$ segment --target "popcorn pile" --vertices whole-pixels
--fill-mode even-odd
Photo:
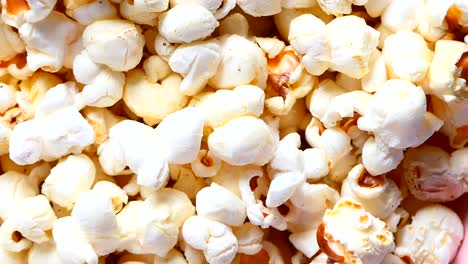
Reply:
[[[0,263],[23,264],[92,264],[103,263],[134,264],[323,263],[382,263],[449,264],[463,239],[463,222],[451,209],[437,203],[455,200],[468,191],[468,2],[464,0],[62,0],[1,0],[0,52]]]

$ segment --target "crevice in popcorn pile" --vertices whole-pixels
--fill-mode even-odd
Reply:
[[[0,263],[139,264],[173,263],[244,264],[380,264],[459,264],[468,262],[462,256],[467,247],[462,207],[468,201],[468,2],[464,0],[95,0],[0,0]]]

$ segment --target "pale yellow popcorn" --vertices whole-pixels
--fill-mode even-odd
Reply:
[[[228,35],[235,34],[240,36],[247,37],[249,32],[249,24],[246,18],[242,14],[238,13],[233,13],[222,20],[218,29],[220,35]]]
[[[178,74],[173,73],[169,75],[164,79],[159,82],[152,82],[146,73],[140,69],[131,70],[127,75],[127,79],[123,97],[125,103],[133,113],[142,118],[148,125],[154,125],[162,121],[163,118],[172,113],[183,108],[188,102],[187,96],[183,95],[179,89],[182,79]]]
[[[39,196],[29,197],[20,201],[12,212],[1,226],[0,229],[1,244],[9,250],[11,251],[18,252],[31,247],[33,243],[43,243],[51,240],[51,236],[47,232],[51,230],[55,220],[57,219],[46,197],[42,195],[37,195]]]

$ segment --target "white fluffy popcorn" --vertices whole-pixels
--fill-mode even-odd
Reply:
[[[369,72],[369,62],[371,54],[377,47],[380,33],[366,24],[365,20],[356,16],[349,16],[339,17],[333,20],[326,26],[330,52],[330,69],[336,71],[343,73],[353,78],[361,78]]]
[[[0,61],[6,61],[11,59],[25,50],[25,45],[23,41],[17,32],[13,31],[12,27],[0,21],[0,36],[3,40],[0,44]]]
[[[381,16],[382,25],[389,29],[393,32],[404,31],[411,31],[417,28],[419,17],[424,13],[420,11],[424,8],[424,0],[417,0],[408,2],[404,0],[392,0],[385,9]]]
[[[311,14],[303,14],[292,20],[289,29],[289,34],[288,38],[293,48],[302,55],[303,53],[302,62],[306,70],[313,75],[322,75],[330,66],[330,53],[328,41],[326,34],[327,33],[325,24],[322,20]]]
[[[395,254],[401,257],[406,257],[410,258],[412,262],[417,263],[433,262],[444,263],[449,263],[454,258],[463,237],[463,224],[455,212],[444,206],[435,204],[424,207],[418,210],[412,219],[411,224],[405,226],[397,233],[396,242]]]
[[[98,257],[95,251],[87,239],[85,235],[81,230],[79,225],[76,219],[70,216],[60,218],[55,221],[52,232],[56,246],[57,253],[62,261],[71,264],[98,264]]]
[[[144,38],[139,27],[131,22],[124,20],[102,20],[100,21],[96,21],[86,27],[83,33],[83,44],[91,60],[96,63],[103,64],[115,71],[127,71],[135,67],[140,61],[143,54]]]
[[[120,230],[120,241],[119,250],[126,250],[135,254],[155,254],[161,257],[165,257],[171,250],[176,245],[179,234],[179,229],[186,220],[195,213],[195,208],[184,193],[173,189],[164,188],[157,191],[149,196],[143,201],[133,201],[126,205],[117,216],[117,219]]]
[[[243,0],[237,0],[237,3],[242,10],[246,13],[255,17],[266,16],[270,16],[281,12],[281,0],[259,0],[255,1]]]
[[[347,178],[343,182],[341,193],[342,197],[348,197],[358,202],[370,213],[377,218],[384,219],[391,215],[397,208],[402,200],[402,195],[397,185],[392,180],[387,178],[384,176],[374,176],[368,175],[363,165],[358,164],[350,171]]]
[[[123,206],[129,200],[124,191],[114,184],[106,181],[102,181],[95,185],[93,189],[82,194],[76,202],[73,208],[71,215],[77,222],[80,229],[95,251],[99,256],[108,254],[116,250],[119,244],[119,227],[117,223],[116,213],[120,211]]]
[[[83,154],[78,155],[72,155],[60,160],[58,164],[51,170],[51,174],[47,177],[42,185],[41,192],[50,200],[56,204],[69,210],[73,207],[74,203],[78,200],[79,196],[90,189],[95,179],[96,169],[91,159]]]
[[[64,65],[68,51],[73,44],[79,40],[82,29],[80,25],[61,13],[56,11],[52,11],[51,14],[44,19],[36,23],[26,23],[19,27],[19,33],[25,44],[27,53],[27,60],[28,66],[33,72],[40,68],[49,72],[57,72]],[[49,29],[53,27],[53,32]]]
[[[196,196],[196,209],[198,215],[230,226],[240,226],[245,221],[246,215],[246,209],[243,201],[229,190],[213,182],[209,187],[205,187],[198,192]]]
[[[263,233],[260,227],[254,225],[249,222],[247,222],[238,227],[233,227],[232,230],[238,241],[238,253],[249,255],[253,255],[259,253],[262,248]]]
[[[389,147],[379,138],[369,137],[365,142],[362,148],[362,163],[366,169],[370,174],[376,176],[381,175],[394,169],[398,166],[403,159],[404,155],[403,150]]]
[[[345,14],[350,14],[352,10],[352,4],[361,6],[367,3],[369,1],[365,0],[318,0],[317,2],[321,8],[325,13],[330,14],[337,16],[339,16]]]
[[[335,261],[339,261],[361,263],[380,263],[387,254],[393,251],[394,247],[393,235],[384,222],[368,213],[361,205],[346,198],[342,198],[337,202],[332,210],[327,210],[323,218],[323,223],[319,228],[317,237],[319,246],[327,255]]]
[[[71,3],[75,1],[69,2],[68,6],[66,3],[65,4],[66,9],[65,13],[74,19],[82,25],[86,26],[98,20],[117,19],[117,9],[112,4],[110,0],[92,0],[90,1],[76,1],[78,3]],[[66,0],[64,2],[67,2]]]
[[[468,44],[459,41],[447,40],[440,40],[436,42],[435,47],[434,56],[429,71],[429,86],[426,88],[428,93],[433,94],[448,102],[454,99],[453,97],[458,97],[466,88],[466,84],[467,80],[460,76],[463,69],[458,68],[457,64],[468,51]]]
[[[86,105],[98,107],[108,107],[113,105],[122,98],[125,81],[125,77],[123,73],[114,71],[104,65],[98,64],[92,61],[90,55],[85,51],[83,51],[76,56],[73,62],[73,73],[77,81],[85,85],[81,93],[80,93]]]
[[[210,86],[217,89],[231,89],[241,85],[252,84],[264,88],[266,87],[267,75],[267,61],[261,49],[256,44],[244,37],[237,35],[226,35],[219,38],[221,46],[221,62],[216,73],[209,81]]]
[[[209,80],[211,78],[216,74],[218,66],[221,61],[221,48],[217,40],[210,40],[212,41],[197,42],[186,45],[182,45],[178,47],[171,56],[169,60],[169,64],[172,70],[184,76],[184,80],[181,82],[179,90],[186,95],[194,95],[201,91],[205,87]]]
[[[432,58],[432,51],[428,48],[424,39],[418,33],[401,31],[388,36],[385,40],[382,52],[384,58],[386,62],[389,78],[397,78],[410,81],[416,83],[422,81],[425,77],[431,64]]]
[[[51,12],[55,6],[58,0],[50,0],[42,1],[38,2],[33,0],[26,0],[16,1],[2,0],[1,3],[3,7],[1,14],[1,17],[4,22],[9,25],[18,28],[25,23],[35,23],[39,22],[47,17]]]
[[[188,107],[168,115],[154,130],[161,150],[167,159],[172,164],[188,164],[195,160],[199,152],[201,145],[201,140],[203,135],[204,119],[201,111],[193,107]]]
[[[201,5],[189,4],[180,4],[170,9],[159,17],[159,21],[158,28],[160,33],[171,43],[188,43],[205,38],[212,34],[215,29],[219,26],[219,23],[211,12]]]
[[[276,148],[276,144],[273,133],[267,125],[260,119],[250,116],[244,116],[229,121],[224,125],[217,128],[209,135],[208,140],[209,149],[213,155],[232,165],[237,165],[237,166],[250,164],[263,165],[270,161]]]
[[[234,258],[238,248],[238,242],[230,227],[218,222],[199,216],[192,216],[185,221],[182,228],[182,235],[186,243],[198,250],[202,250],[208,262],[215,264],[230,263]]]
[[[35,118],[21,123],[15,126],[11,134],[9,150],[11,159],[20,165],[31,164],[43,159],[48,161],[57,159],[71,153],[75,154],[81,152],[83,148],[93,143],[95,139],[94,133],[92,128],[78,111],[82,106],[76,96],[76,88],[74,83],[68,82],[49,89],[43,100],[38,106],[38,112]]]
[[[230,90],[219,90],[214,93],[203,96],[195,106],[203,113],[205,119],[206,125],[215,128],[219,127],[225,124],[229,121],[244,116],[251,116],[258,117],[262,114],[265,100],[265,92],[260,88],[253,85],[242,85]]]
[[[123,172],[127,165],[131,170],[137,174],[137,180],[138,184],[154,188],[159,188],[163,186],[168,179],[168,166],[167,161],[158,146],[154,130],[150,127],[135,121],[125,120],[112,127],[109,132],[109,139],[102,144],[98,150],[99,160],[104,172],[110,175],[118,175]]]
[[[168,9],[169,5],[169,0],[156,0],[146,1],[142,0],[132,1],[125,0],[120,3],[120,11],[121,15],[125,18],[133,21],[139,24],[144,24],[154,26],[157,24],[157,19],[160,13]]]
[[[33,264],[49,263],[52,264],[61,264],[63,263],[57,252],[55,244],[52,242],[46,242],[48,243],[35,244],[34,243],[28,253],[28,263]]]
[[[372,97],[366,112],[358,121],[358,127],[362,130],[373,132],[376,137],[391,148],[403,149],[420,145],[442,126],[442,121],[437,119],[431,114],[426,112],[426,100],[424,92],[421,87],[418,87],[408,81],[393,79],[386,82]]]
[[[15,208],[0,227],[0,234],[2,246],[11,251],[18,252],[24,249],[31,247],[32,243],[41,243],[49,241],[51,238],[47,232],[51,230],[54,222],[57,219],[46,197],[42,195],[31,197],[29,197],[22,200],[16,204]]]

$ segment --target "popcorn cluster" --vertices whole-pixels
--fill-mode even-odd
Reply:
[[[449,264],[463,239],[463,223],[454,211],[438,203],[452,201],[468,192],[468,1],[459,0],[0,0],[0,263],[25,264],[151,264],[338,263],[375,264],[382,263]]]

